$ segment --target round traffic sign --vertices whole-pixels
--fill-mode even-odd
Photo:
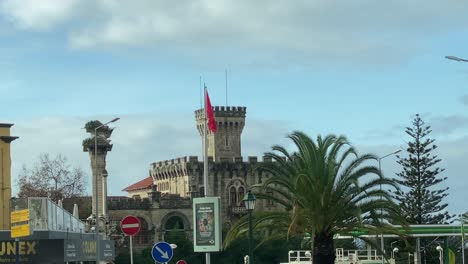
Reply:
[[[154,245],[152,249],[151,254],[153,258],[156,262],[162,263],[166,263],[170,261],[172,259],[173,255],[173,250],[170,244],[166,242],[162,241],[155,244]]]
[[[127,216],[121,221],[120,226],[123,233],[129,236],[133,236],[139,232],[140,230],[141,225],[140,222],[137,217],[130,215],[128,216]]]
[[[176,264],[189,264],[184,260],[178,260],[180,261],[176,262]]]

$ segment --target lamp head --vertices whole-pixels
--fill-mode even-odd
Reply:
[[[394,253],[398,253],[399,250],[396,246],[393,250]]]
[[[439,244],[436,248],[437,251],[442,252],[443,250],[443,249]]]
[[[243,201],[247,210],[252,211],[250,210],[254,210],[255,206],[255,204],[256,198],[254,194],[249,190],[245,195],[243,199]]]

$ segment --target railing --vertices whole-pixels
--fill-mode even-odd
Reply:
[[[288,263],[301,264],[311,264],[312,259],[311,252],[312,251],[302,250],[299,250],[295,251],[289,251],[288,254]]]
[[[29,222],[32,230],[43,231],[58,231],[80,233],[85,231],[85,224],[66,210],[56,204],[48,198],[37,197],[39,198],[29,198],[16,201],[16,206],[15,210],[24,209],[29,209],[30,213],[30,220]]]
[[[345,250],[342,248],[337,248],[336,251],[336,262],[347,262],[351,261],[355,263],[359,260],[363,261],[364,260],[369,260],[373,261],[376,260],[382,260],[381,256],[377,254],[377,250]]]

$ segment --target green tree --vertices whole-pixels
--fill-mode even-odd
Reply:
[[[334,264],[335,256],[333,235],[338,233],[344,234],[359,230],[373,234],[384,232],[398,233],[399,232],[381,220],[382,219],[395,223],[400,220],[398,207],[393,203],[390,195],[385,189],[379,190],[381,185],[394,188],[398,188],[393,180],[383,177],[380,171],[370,163],[378,159],[374,155],[359,155],[343,136],[338,137],[331,135],[324,137],[318,136],[316,142],[302,132],[294,132],[287,137],[292,140],[297,150],[290,153],[282,146],[273,146],[273,151],[265,154],[274,161],[260,164],[259,169],[265,171],[272,176],[255,189],[256,197],[273,200],[285,207],[286,212],[276,212],[279,221],[274,220],[273,213],[255,214],[255,230],[259,229],[264,222],[270,229],[274,225],[286,233],[288,238],[301,234],[310,233],[313,241],[313,262],[317,264]],[[245,218],[231,229],[226,245],[237,236],[245,232]],[[281,232],[271,232],[273,238]],[[282,225],[286,220],[287,226]]]
[[[408,144],[407,150],[408,156],[404,157],[397,155],[398,162],[402,167],[402,171],[397,174],[398,178],[397,181],[403,188],[394,191],[394,198],[399,202],[402,212],[409,224],[441,224],[450,222],[452,217],[446,210],[447,204],[442,201],[448,194],[448,187],[444,188],[438,188],[436,187],[448,178],[438,176],[445,170],[437,166],[442,160],[432,153],[438,148],[434,143],[436,141],[428,136],[432,131],[429,125],[426,125],[419,115],[417,114],[412,122],[412,127],[407,127],[405,131],[412,139]]]

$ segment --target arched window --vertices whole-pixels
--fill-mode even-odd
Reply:
[[[237,204],[237,195],[236,190],[234,186],[233,185],[230,189],[230,202],[229,204],[233,206],[236,206]]]
[[[182,218],[178,216],[173,216],[169,218],[165,224],[165,229],[168,230],[180,231],[185,229],[184,226],[184,224]]]
[[[243,200],[245,193],[245,191],[244,186],[243,188],[242,186],[238,188],[237,204],[240,205],[242,204],[242,200]]]

